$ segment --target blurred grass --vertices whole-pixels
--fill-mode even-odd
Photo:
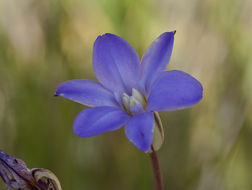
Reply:
[[[96,0],[92,1],[68,0],[43,1],[33,0],[2,0],[0,4],[0,149],[14,156],[22,158],[29,167],[42,167],[50,169],[56,173],[62,184],[63,189],[87,189],[91,190],[106,189],[153,189],[152,175],[148,157],[131,145],[124,135],[123,130],[104,134],[83,140],[72,133],[72,123],[75,116],[85,107],[64,99],[52,97],[57,85],[66,80],[83,78],[96,80],[92,68],[92,45],[98,35],[108,32],[118,34],[131,43],[141,56],[152,40],[165,31],[177,30],[172,58],[168,69],[180,69],[191,74],[200,80],[204,87],[204,98],[199,104],[189,109],[160,114],[165,128],[165,142],[159,153],[166,189],[226,190],[252,190],[252,151],[251,147],[252,139],[252,87],[252,27],[251,23],[252,3],[248,0],[199,1],[145,0]],[[0,189],[4,186],[1,180]]]

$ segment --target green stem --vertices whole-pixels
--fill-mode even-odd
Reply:
[[[161,172],[159,162],[157,153],[153,148],[154,147],[150,147],[152,148],[152,152],[151,151],[150,155],[152,166],[153,172],[156,184],[156,190],[164,190],[163,181]]]

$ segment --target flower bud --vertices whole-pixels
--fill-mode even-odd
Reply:
[[[41,168],[29,169],[26,165],[24,161],[18,158],[16,158],[12,157],[1,151],[0,152],[0,176],[6,184],[7,185],[7,189],[14,188],[12,189],[28,190],[32,190],[36,189],[43,190],[61,190],[61,186],[59,181],[55,174],[53,174],[50,170]]]
[[[56,175],[49,170],[48,169],[38,168],[34,168],[36,169],[32,169],[32,174],[37,184],[38,184],[42,187],[46,189],[55,190],[61,190],[61,186],[59,181]]]
[[[151,153],[154,149],[154,151],[158,151],[161,147],[164,141],[164,132],[162,123],[159,115],[158,112],[153,112],[154,114],[155,125],[154,128],[154,132],[152,145],[148,152],[149,153]]]

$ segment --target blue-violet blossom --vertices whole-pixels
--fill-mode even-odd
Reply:
[[[136,147],[145,152],[149,151],[153,142],[155,122],[154,114],[158,111],[166,111],[175,110],[191,106],[197,103],[201,100],[203,90],[200,82],[188,74],[179,70],[164,71],[170,60],[173,47],[175,31],[164,33],[157,38],[150,46],[144,54],[140,62],[138,55],[129,43],[120,37],[113,34],[108,33],[98,37],[95,42],[93,48],[93,66],[94,72],[99,82],[82,79],[66,81],[58,86],[55,95],[60,96],[90,107],[80,112],[74,121],[73,127],[75,134],[81,137],[87,137],[94,136],[109,131],[113,131],[125,126],[125,132],[127,137]]]

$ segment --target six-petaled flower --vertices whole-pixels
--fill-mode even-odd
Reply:
[[[159,36],[150,46],[144,54],[140,62],[138,55],[128,42],[118,36],[108,33],[98,37],[94,43],[93,52],[93,66],[94,72],[99,82],[87,80],[73,80],[67,81],[58,86],[55,95],[63,97],[91,107],[80,112],[74,121],[74,130],[75,134],[81,137],[88,137],[100,134],[109,131],[115,130],[125,126],[125,132],[127,137],[136,147],[145,152],[149,150],[152,144],[155,124],[154,112],[175,110],[191,106],[197,103],[201,100],[203,90],[201,84],[195,78],[184,72],[176,70],[164,71],[169,62],[173,47],[175,32],[166,32]]]

